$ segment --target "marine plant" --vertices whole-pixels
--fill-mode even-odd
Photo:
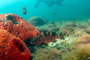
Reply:
[[[61,53],[63,53],[55,48],[54,48],[50,50],[46,49],[40,49],[37,51],[33,60],[60,60],[61,58]]]
[[[61,31],[63,35],[68,36],[73,34],[75,29],[76,28],[70,27],[63,27],[59,30]]]
[[[85,35],[85,36],[77,38],[74,42],[71,47],[72,49],[72,50],[68,52],[63,54],[62,57],[62,59],[60,60],[90,60],[90,35]]]

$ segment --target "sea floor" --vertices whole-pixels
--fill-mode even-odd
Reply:
[[[27,47],[30,49],[32,57],[32,60],[90,60],[90,19],[86,20],[69,20],[65,21],[53,22],[49,22],[46,24],[41,26],[37,26],[35,27],[41,31],[46,30],[50,32],[54,32],[53,31],[57,33],[57,34],[61,33],[63,34],[59,36],[62,38],[58,39],[54,39],[56,40],[52,42],[50,42],[47,44],[45,44],[35,45],[31,47]],[[63,35],[63,39],[62,37]]]

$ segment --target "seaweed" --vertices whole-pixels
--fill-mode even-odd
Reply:
[[[37,51],[33,60],[60,60],[61,58],[61,53],[63,53],[55,48],[54,48],[50,50],[46,49],[40,49]]]

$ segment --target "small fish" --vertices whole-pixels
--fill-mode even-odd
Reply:
[[[24,6],[23,10],[26,10],[26,6]]]
[[[60,39],[61,38],[60,35],[57,35],[56,32],[48,32],[46,31],[44,32],[33,40],[32,41],[31,45],[32,44],[36,45],[45,44],[49,44],[47,43],[52,42],[56,40],[56,39]]]
[[[26,14],[27,12],[26,7],[25,5],[22,9],[23,14]]]

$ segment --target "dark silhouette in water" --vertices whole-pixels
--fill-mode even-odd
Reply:
[[[27,12],[26,7],[25,5],[22,9],[23,14],[26,14]]]
[[[60,6],[64,6],[73,7],[75,6],[64,4],[61,3],[65,0],[36,0],[38,1],[35,6],[36,9],[40,3],[44,3],[47,4],[48,7],[51,7],[56,4],[57,5],[56,10],[51,14],[56,15],[58,10]]]
[[[54,5],[54,4],[61,5],[61,2],[65,1],[63,0],[36,0],[38,1],[35,6],[36,9],[40,3],[44,3],[48,5],[48,7],[50,7]]]

